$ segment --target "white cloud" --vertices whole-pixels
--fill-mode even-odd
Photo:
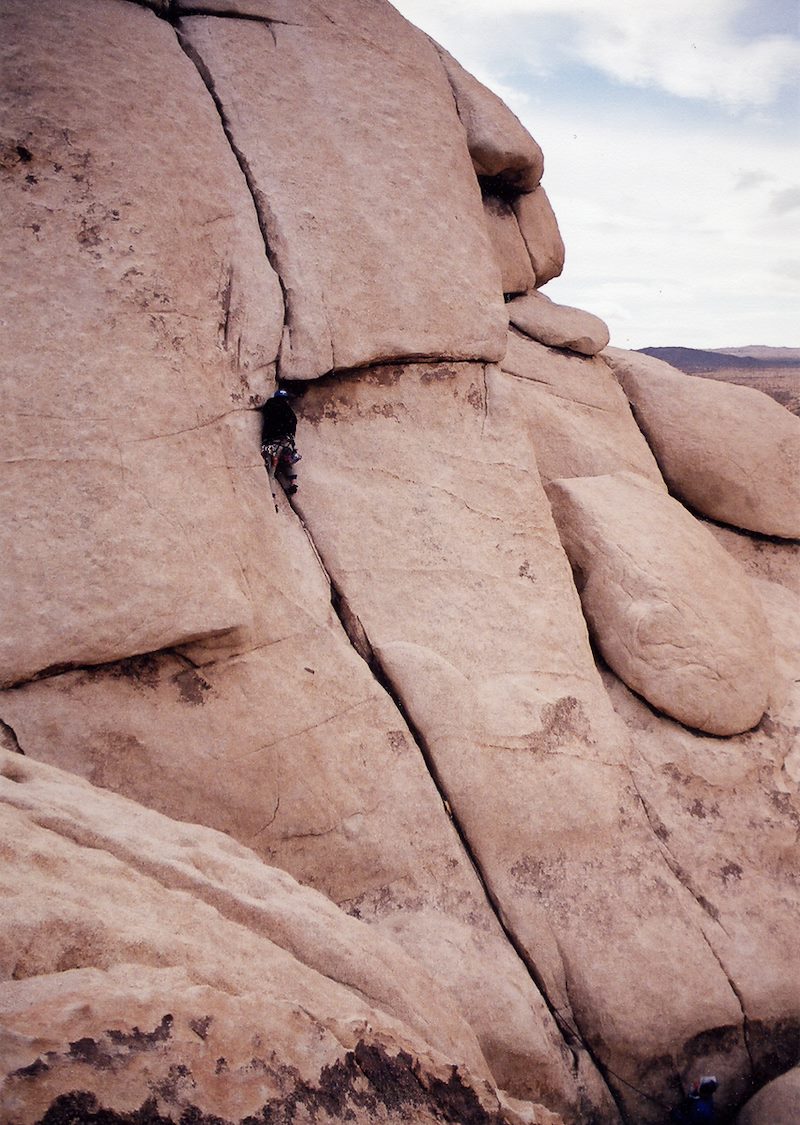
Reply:
[[[653,5],[622,0],[397,0],[397,5],[505,100],[544,149],[546,186],[566,242],[564,277],[547,284],[548,296],[595,312],[608,321],[614,344],[625,347],[670,344],[699,347],[752,344],[797,346],[800,342],[796,309],[800,303],[796,266],[788,259],[798,236],[790,231],[800,180],[800,153],[778,137],[776,112],[763,108],[783,80],[787,45],[796,50],[787,37],[738,37],[735,28],[758,11],[758,29],[769,29],[768,12],[783,1],[665,0]],[[597,71],[575,70],[574,59],[590,59],[620,80],[613,84]],[[683,99],[692,93],[711,100],[696,114]],[[751,106],[738,116],[714,107],[714,101]],[[622,81],[654,86],[674,93],[646,95]]]
[[[665,0],[637,3],[630,0],[394,0],[400,11],[439,40],[471,69],[476,55],[496,54],[504,47],[508,62],[535,69],[547,59],[551,67],[562,61],[580,62],[625,85],[656,88],[676,96],[711,101],[738,109],[770,106],[783,89],[793,89],[800,66],[800,42],[789,34],[741,35],[736,27],[759,0]]]
[[[773,140],[749,141],[746,156],[772,171],[744,192],[737,187],[745,174],[741,137],[720,136],[705,126],[692,133],[663,127],[658,132],[620,127],[594,113],[581,122],[551,112],[540,124],[539,137],[546,155],[546,184],[567,248],[564,275],[545,288],[553,299],[589,309],[608,321],[614,344],[625,347],[667,344],[702,347],[758,341],[795,347],[799,338],[797,315],[800,291],[786,265],[787,231],[785,217],[772,214],[774,201],[798,202],[782,146]]]

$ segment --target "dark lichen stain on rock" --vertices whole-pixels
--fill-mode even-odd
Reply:
[[[101,1070],[109,1068],[114,1060],[111,1053],[103,1048],[96,1040],[90,1037],[84,1037],[78,1040],[70,1042],[68,1056],[72,1061],[84,1063]]]
[[[426,1073],[406,1051],[391,1056],[381,1045],[367,1043],[362,1040],[338,1062],[323,1068],[316,1083],[296,1081],[292,1090],[265,1103],[258,1112],[240,1119],[235,1125],[289,1125],[299,1120],[355,1120],[358,1108],[376,1116],[385,1111],[399,1115],[415,1110],[414,1118],[457,1125],[505,1125],[503,1115],[482,1105],[474,1089],[463,1081],[457,1067],[453,1066],[447,1079]],[[35,1125],[176,1125],[176,1118],[159,1113],[157,1100],[151,1096],[136,1110],[127,1112],[101,1106],[93,1092],[76,1090],[58,1096]],[[180,1108],[180,1125],[234,1125],[231,1121],[205,1113],[194,1104]],[[179,1064],[170,1068],[170,1075],[188,1075],[188,1070]],[[224,1059],[217,1059],[217,1074],[223,1070]]]
[[[203,1016],[205,1017],[189,1020],[189,1026],[191,1031],[204,1041],[207,1037],[209,1029],[213,1021],[213,1017],[209,1015]]]
[[[532,732],[527,736],[527,749],[536,752],[551,751],[559,748],[571,740],[587,741],[591,736],[591,726],[587,716],[579,700],[572,696],[564,696],[541,708],[541,730]]]
[[[422,384],[427,384],[440,381],[447,381],[455,379],[457,375],[456,370],[450,366],[442,365],[436,365],[422,371],[420,378]]]
[[[20,1068],[12,1072],[10,1078],[34,1078],[50,1069],[48,1063],[39,1056],[30,1064]]]
[[[212,686],[204,677],[194,670],[188,670],[174,675],[173,680],[178,688],[181,701],[194,706],[203,705],[205,694],[210,691]]]
[[[171,1038],[174,1019],[170,1013],[164,1015],[159,1025],[150,1032],[142,1032],[136,1025],[130,1033],[114,1030],[107,1030],[106,1033],[108,1037],[115,1046],[136,1051],[147,1050],[158,1044],[163,1043]]]

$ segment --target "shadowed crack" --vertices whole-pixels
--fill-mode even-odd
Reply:
[[[25,753],[19,742],[15,731],[11,726],[0,719],[0,744],[6,749],[24,756]]]
[[[407,710],[400,691],[376,654],[362,623],[351,607],[347,598],[333,579],[305,521],[290,500],[291,505],[317,558],[331,589],[331,603],[354,649],[368,666],[373,676],[395,705],[418,749],[487,902],[500,928],[546,1005],[572,1057],[574,1073],[578,1074],[579,1051],[583,1051],[604,1081],[624,1120],[622,1105],[606,1076],[606,1072],[591,1047],[578,1030],[567,1021],[549,997],[544,979],[524,947],[506,920],[501,904],[491,887],[490,883],[449,798],[448,791],[423,732],[414,722]]]
[[[658,843],[659,848],[666,863],[672,873],[681,885],[687,890],[705,913],[730,937],[721,921],[719,910],[694,886],[689,875],[668,847],[665,840],[666,830],[658,817],[652,813],[650,808],[640,791],[632,772],[630,773],[632,784],[650,827]]]
[[[287,290],[271,247],[271,241],[265,214],[266,207],[263,195],[259,190],[252,171],[245,155],[235,142],[232,128],[217,90],[210,70],[202,57],[189,40],[181,31],[175,19],[175,31],[180,47],[195,67],[204,83],[219,115],[222,128],[231,150],[240,168],[253,203],[255,214],[262,237],[266,257],[280,285],[284,312],[284,330],[290,342],[292,330]],[[186,10],[174,14],[183,17],[194,15],[218,15],[204,11]],[[237,17],[244,18],[268,27],[270,22],[284,22],[280,21],[267,21],[259,17]],[[276,34],[271,30],[274,41]]]
[[[745,1048],[747,1052],[750,1069],[749,1082],[754,1085],[756,1066],[751,1047],[749,1022],[742,994],[727,970],[721,958],[705,934],[702,934],[710,952],[722,971],[740,1007],[742,1018],[742,1036]]]

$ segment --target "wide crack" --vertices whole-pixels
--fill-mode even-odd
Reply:
[[[331,590],[331,604],[353,648],[367,665],[376,681],[389,697],[404,721],[425,765],[490,909],[504,935],[544,1002],[573,1060],[573,1074],[579,1076],[579,1056],[582,1051],[606,1084],[610,1094],[625,1121],[625,1115],[621,1104],[605,1076],[606,1070],[578,1029],[569,1022],[549,997],[544,979],[524,946],[506,920],[501,903],[493,890],[479,858],[451,803],[446,785],[436,765],[433,755],[423,732],[413,720],[406,706],[401,692],[376,654],[361,620],[353,610],[346,596],[333,578],[303,517],[289,500],[290,505],[301,525]]]
[[[24,756],[25,752],[22,748],[17,737],[16,733],[12,727],[0,718],[0,745],[12,752],[20,754]]]
[[[227,116],[221,99],[216,89],[212,73],[202,57],[189,40],[181,31],[179,25],[174,27],[178,43],[184,53],[197,70],[219,115],[221,126],[230,148],[240,168],[253,203],[256,218],[262,238],[266,258],[276,277],[281,291],[284,314],[283,330],[289,342],[289,351],[291,351],[292,326],[287,288],[281,274],[271,246],[271,240],[266,216],[267,206],[245,154],[236,143],[231,125]],[[255,16],[256,22],[267,23],[269,22]],[[183,12],[185,16],[193,13]]]

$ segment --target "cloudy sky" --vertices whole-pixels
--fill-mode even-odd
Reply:
[[[555,300],[588,309],[607,320],[615,346],[800,346],[800,6],[797,0],[391,0],[403,14],[449,50],[464,66],[503,97],[545,150],[545,184],[568,249],[564,274],[544,289]]]

